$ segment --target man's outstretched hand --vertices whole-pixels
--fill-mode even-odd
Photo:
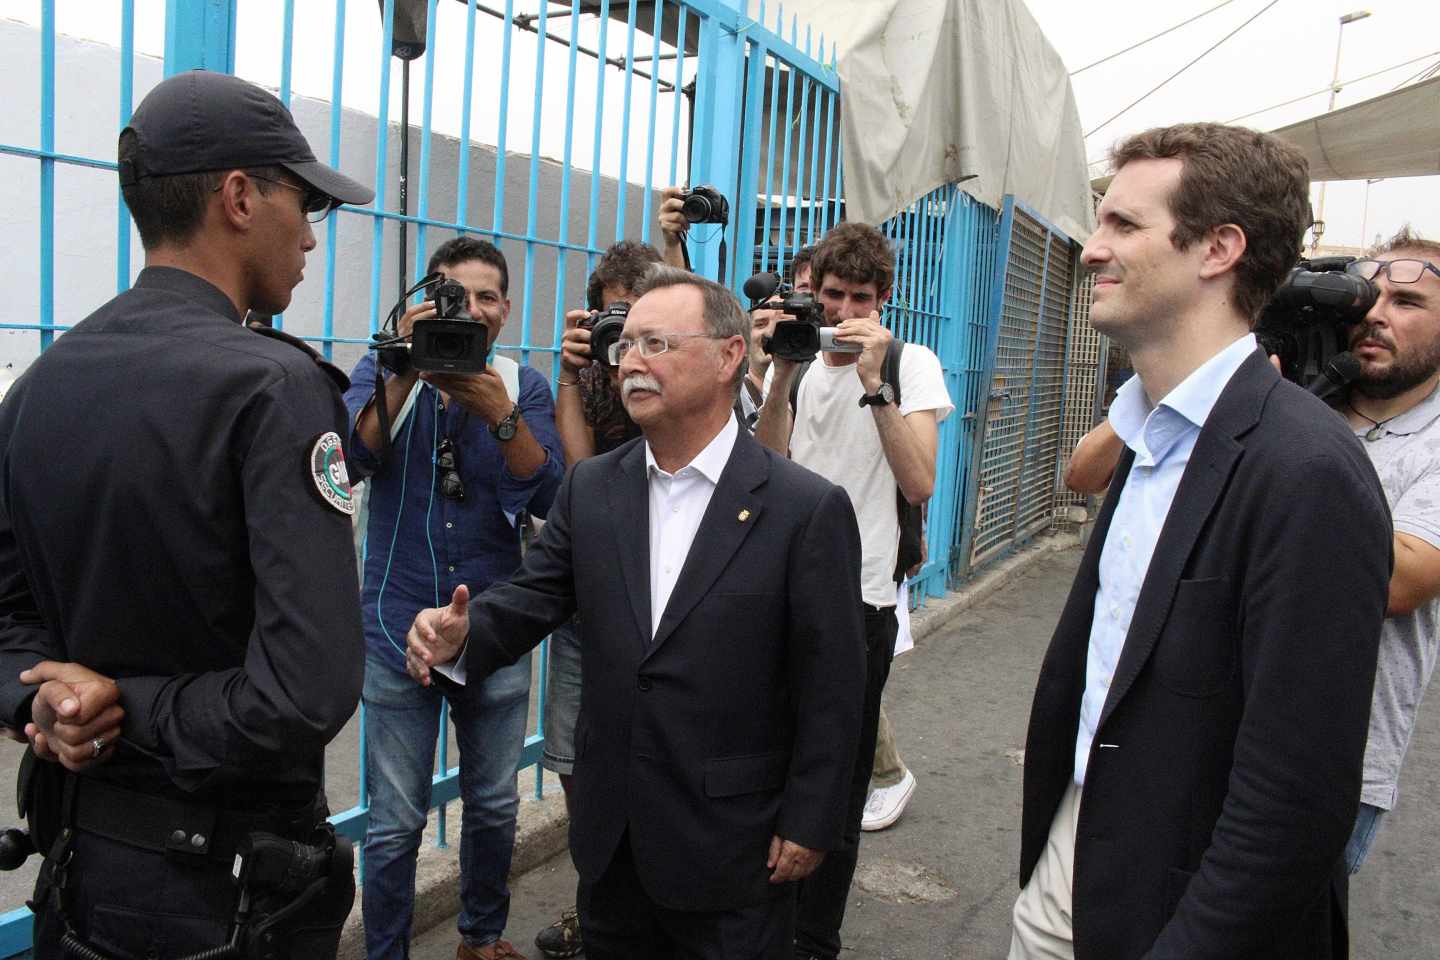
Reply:
[[[111,756],[120,736],[124,712],[119,703],[119,688],[113,680],[74,662],[43,661],[20,674],[21,683],[40,685],[31,706],[32,722],[26,725],[25,733],[39,758],[59,762],[69,770],[79,772]]]
[[[416,681],[425,686],[431,685],[430,666],[447,663],[455,659],[464,647],[469,631],[468,607],[469,597],[468,587],[462,584],[456,588],[450,604],[446,607],[421,609],[407,634],[405,659],[407,671]]]

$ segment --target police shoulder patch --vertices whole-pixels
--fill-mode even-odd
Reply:
[[[355,506],[341,439],[335,431],[329,431],[319,435],[310,446],[306,467],[314,489],[323,502],[346,516],[354,516]]]

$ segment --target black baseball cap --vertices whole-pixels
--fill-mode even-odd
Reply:
[[[127,128],[136,135],[137,147],[133,157],[120,164],[120,183],[127,186],[146,178],[223,170],[271,166],[282,167],[312,187],[339,201],[354,204],[367,204],[375,198],[373,190],[318,161],[287,108],[275,96],[257,85],[227,74],[194,69],[166,79],[152,89],[134,112]]]

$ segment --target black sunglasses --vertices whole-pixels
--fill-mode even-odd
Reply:
[[[440,491],[445,498],[462,503],[465,499],[465,491],[458,467],[455,448],[450,438],[446,437],[442,439],[437,449],[435,462],[440,471],[439,476]]]

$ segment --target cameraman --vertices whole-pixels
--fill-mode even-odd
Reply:
[[[565,471],[550,391],[542,373],[495,356],[479,374],[404,373],[388,377],[384,388],[393,423],[387,445],[374,403],[376,357],[369,353],[356,365],[345,401],[355,421],[350,450],[358,474],[370,480],[367,550],[362,600],[367,646],[363,701],[367,710],[366,759],[370,788],[363,901],[367,953],[374,960],[404,955],[410,940],[416,858],[427,814],[442,696],[448,702],[460,752],[461,801],[459,960],[496,960],[521,956],[502,938],[510,904],[507,886],[518,806],[515,774],[526,731],[530,674],[528,657],[477,684],[420,686],[405,673],[403,638],[416,613],[463,584],[475,591],[511,574],[520,563],[520,536],[515,520],[522,512],[546,513]],[[462,235],[437,248],[427,268],[465,287],[469,319],[485,324],[492,348],[509,314],[508,267],[503,254],[488,241]],[[408,309],[396,324],[402,337],[435,311],[427,301]]]
[[[1374,282],[1380,294],[1364,320],[1351,331],[1349,346],[1362,365],[1341,409],[1369,456],[1388,500],[1394,524],[1394,566],[1382,628],[1364,765],[1360,812],[1344,855],[1351,874],[1360,870],[1384,814],[1395,805],[1402,762],[1414,728],[1415,716],[1435,666],[1440,635],[1440,390],[1440,243],[1424,239],[1407,228],[1346,269]]]
[[[763,406],[755,435],[763,444],[845,488],[858,518],[862,544],[862,586],[867,652],[866,690],[861,735],[848,805],[843,848],[830,852],[817,871],[802,884],[797,919],[796,956],[834,960],[840,948],[840,928],[857,857],[860,828],[873,765],[880,703],[898,631],[895,578],[900,532],[896,487],[910,504],[923,504],[933,493],[939,422],[953,410],[937,356],[919,344],[906,344],[900,356],[899,385],[883,382],[886,355],[893,337],[880,321],[879,311],[890,295],[895,269],[893,252],[887,239],[874,226],[841,222],[818,243],[811,264],[812,287],[824,309],[826,322],[837,325],[837,341],[862,345],[862,353],[824,352],[799,381],[795,410],[778,398],[788,398],[800,365],[778,356],[773,357],[769,401]],[[898,385],[902,408],[892,402]]]

